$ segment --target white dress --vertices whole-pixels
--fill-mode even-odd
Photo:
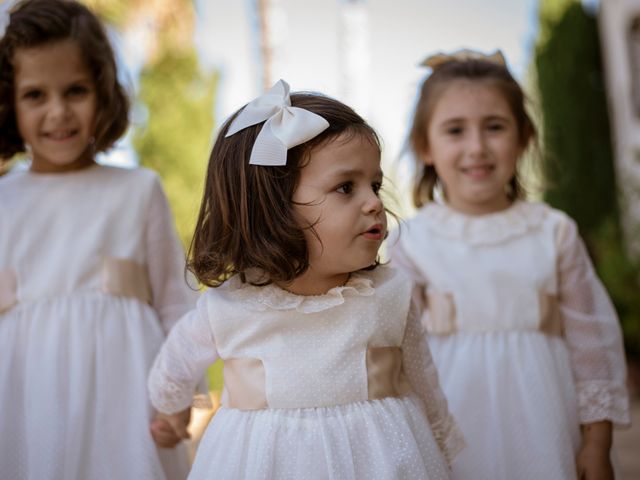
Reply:
[[[629,422],[628,398],[625,386],[625,365],[620,327],[610,300],[595,273],[573,221],[564,214],[544,204],[517,202],[505,211],[478,217],[466,216],[444,205],[432,203],[424,207],[390,239],[391,265],[402,268],[422,287],[422,300],[427,303],[422,320],[430,333],[429,343],[450,408],[460,425],[468,446],[453,463],[453,477],[459,479],[513,480],[576,479],[575,456],[580,445],[579,424],[607,420],[622,426]]]
[[[156,175],[147,169],[130,170],[96,165],[68,173],[47,174],[22,171],[0,177],[0,398],[0,478],[10,480],[98,480],[186,478],[189,466],[185,448],[158,451],[149,433],[149,424],[154,414],[147,395],[146,378],[154,358],[172,324],[196,303],[193,293],[184,282],[184,255],[176,236],[168,205]]]
[[[223,404],[206,431],[198,449],[189,479],[265,480],[270,479],[395,479],[433,479],[450,478],[446,458],[452,458],[464,444],[442,394],[419,320],[410,309],[412,282],[385,266],[371,272],[353,273],[346,285],[317,296],[297,296],[275,286],[255,287],[242,282],[235,276],[219,288],[207,290],[195,309],[176,325],[156,360],[149,379],[150,396],[156,408],[169,414],[187,406],[196,380],[207,365],[221,357],[225,362]]]

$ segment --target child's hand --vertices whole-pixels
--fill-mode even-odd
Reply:
[[[583,433],[582,444],[577,457],[577,472],[579,480],[614,480],[613,468],[610,460],[611,438],[611,422],[597,422],[583,426]]]
[[[187,428],[189,423],[191,410],[189,409],[169,415],[160,413],[157,413],[155,418],[150,425],[150,432],[155,442],[159,447],[166,448],[174,448],[181,440],[190,438]]]

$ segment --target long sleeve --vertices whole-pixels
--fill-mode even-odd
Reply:
[[[402,223],[399,228],[391,232],[387,241],[387,250],[390,261],[390,266],[398,269],[411,278],[416,286],[413,290],[412,297],[414,304],[422,306],[426,304],[425,292],[427,283],[427,279],[417,266],[405,248],[400,238]]]
[[[412,301],[402,346],[404,370],[412,389],[422,401],[435,438],[446,459],[450,464],[453,459],[466,445],[463,435],[448,408],[447,401],[439,383],[437,371],[431,356],[426,337],[426,331],[420,321],[421,304]]]
[[[171,329],[168,337],[155,360],[148,379],[148,385],[151,402],[158,411],[168,414],[175,413],[188,407],[191,403],[196,385],[203,376],[207,367],[216,361],[219,357],[206,314],[206,298],[202,296],[196,309],[189,312]]]
[[[194,307],[197,295],[187,284],[185,277],[185,255],[176,233],[173,219],[167,199],[157,178],[154,183],[149,206],[148,216],[145,234],[148,253],[148,270],[152,296],[152,306],[157,313],[164,331],[168,333],[175,322],[188,311]]]
[[[621,330],[615,310],[601,282],[595,272],[583,243],[572,220],[568,219],[561,224],[558,233],[559,256],[558,267],[560,309],[562,314],[565,336],[568,345],[576,387],[579,405],[579,417],[582,424],[604,420],[609,420],[622,427],[630,423],[628,394],[625,386],[626,370]]]

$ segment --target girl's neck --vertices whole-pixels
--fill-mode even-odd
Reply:
[[[293,294],[306,296],[321,295],[326,293],[333,288],[345,285],[349,279],[350,273],[344,273],[333,275],[319,275],[309,270],[306,272],[289,283],[276,283],[279,287]]]
[[[31,161],[30,171],[37,173],[64,173],[77,171],[86,169],[92,166],[96,165],[95,158],[90,152],[86,152],[86,153],[74,161],[66,164],[57,164],[46,161],[40,161],[36,158]]]
[[[466,203],[462,203],[450,202],[449,200],[445,200],[447,206],[453,210],[466,216],[481,216],[488,215],[504,211],[510,208],[515,202],[515,201],[506,197],[498,201],[483,203],[482,202],[474,203],[470,202]]]

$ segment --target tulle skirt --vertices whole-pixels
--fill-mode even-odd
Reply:
[[[575,459],[580,439],[576,397],[568,353],[564,340],[537,332],[510,331],[481,333],[464,332],[444,337],[432,336],[428,342],[439,373],[439,379],[449,403],[449,407],[459,424],[467,442],[467,446],[453,461],[452,477],[456,479],[493,480],[559,480],[576,478]]]
[[[0,406],[0,478],[11,480],[109,480],[185,478],[189,468],[186,448],[158,451],[149,433],[149,422],[153,415],[146,388],[147,373],[164,336],[155,314],[151,308],[135,300],[113,297],[98,293],[87,293],[20,304],[0,316]]]
[[[448,468],[434,438],[424,412],[417,399],[409,397],[362,402],[332,407],[297,409],[275,409],[250,411],[222,408],[217,412],[201,441],[189,479],[193,480],[206,479],[234,480],[301,479],[362,480],[449,479]]]

